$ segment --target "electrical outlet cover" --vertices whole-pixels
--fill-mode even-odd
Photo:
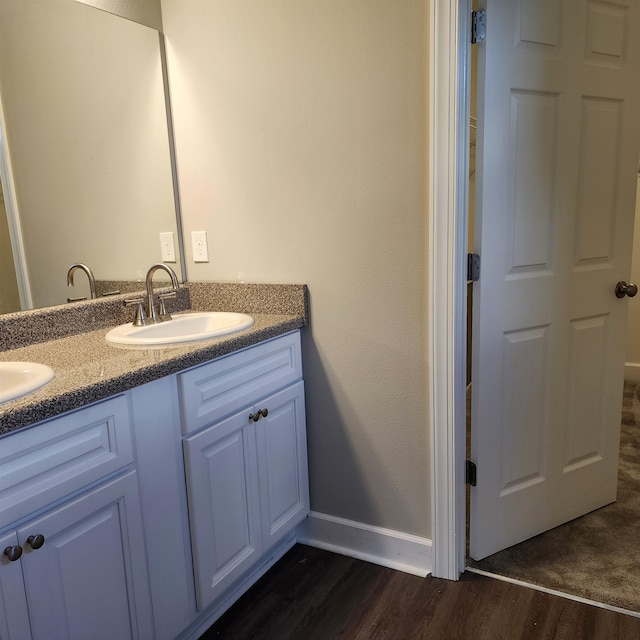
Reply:
[[[163,262],[176,262],[174,236],[173,232],[160,232],[161,258]]]
[[[206,231],[192,231],[192,241],[193,261],[197,263],[200,262],[209,262],[207,242]]]

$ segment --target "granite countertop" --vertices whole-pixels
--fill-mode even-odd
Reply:
[[[248,329],[221,337],[157,347],[124,347],[106,343],[105,336],[110,327],[94,330],[0,351],[0,361],[25,361],[38,362],[50,366],[55,372],[55,378],[41,389],[15,400],[0,404],[0,436],[7,433],[152,381],[302,327],[308,322],[306,288],[301,289],[304,299],[302,306],[252,303],[245,290],[243,303],[219,302],[220,290],[215,288],[216,300],[214,304],[207,297],[209,290],[198,284],[192,291],[191,310],[235,310],[253,315],[254,324]],[[261,313],[254,310],[259,307],[266,311],[278,311],[278,313]]]

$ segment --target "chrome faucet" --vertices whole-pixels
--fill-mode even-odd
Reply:
[[[171,298],[175,298],[179,287],[177,276],[172,268],[164,263],[156,263],[149,268],[146,277],[146,296],[123,301],[125,306],[136,305],[136,313],[133,322],[133,326],[144,326],[150,323],[157,323],[173,319],[165,308],[165,299]],[[157,270],[164,270],[171,278],[173,289],[171,292],[158,294],[158,309],[156,309],[156,304],[155,295],[153,289],[153,276]]]
[[[179,285],[177,276],[173,269],[164,263],[156,263],[149,268],[146,277],[146,293],[148,318],[154,323],[171,320],[171,316],[166,311],[164,305],[165,298],[175,298]],[[156,309],[153,287],[153,277],[157,270],[164,270],[171,278],[173,289],[172,293],[160,294],[158,296],[160,302],[159,307],[159,313]]]
[[[73,263],[69,269],[67,275],[67,286],[74,286],[74,274],[77,269],[84,271],[88,278],[89,282],[91,299],[95,299],[97,297],[96,292],[95,278],[91,269],[86,265],[82,263]],[[86,298],[67,298],[67,302],[69,302],[86,299]]]

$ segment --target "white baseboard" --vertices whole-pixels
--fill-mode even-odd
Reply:
[[[296,538],[298,542],[422,577],[428,576],[432,568],[432,553],[431,540],[413,535],[311,511],[307,519],[296,529]]]
[[[630,381],[640,381],[640,363],[634,362],[625,362],[625,368],[624,379]]]

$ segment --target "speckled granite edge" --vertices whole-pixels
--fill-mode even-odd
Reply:
[[[191,308],[196,311],[229,311],[241,313],[291,314],[301,316],[306,326],[309,322],[309,294],[307,285],[297,284],[264,284],[188,282],[187,286],[190,292]]]
[[[104,328],[109,328],[131,321],[135,314],[135,307],[124,307],[124,300],[132,298],[132,293],[131,293],[33,310],[0,315],[0,352]],[[190,309],[189,288],[182,286],[179,291],[176,299],[167,301],[168,312]],[[135,294],[144,295],[144,291],[139,291]]]
[[[115,288],[138,289],[121,294],[85,301],[28,311],[0,315],[0,352],[104,328],[109,328],[131,321],[135,312],[133,307],[124,307],[124,300],[129,299],[134,295],[144,295],[144,291],[139,289],[141,282],[101,281],[109,291]],[[167,301],[168,312],[187,310],[233,311],[242,313],[289,314],[301,317],[306,326],[309,322],[309,296],[307,285],[224,283],[201,283],[190,282],[180,287],[177,299]],[[158,287],[161,291],[167,287]]]
[[[309,295],[307,285],[284,285],[221,283],[188,283],[181,287],[177,300],[170,302],[170,311],[191,310],[233,311],[252,314],[255,321],[253,326],[241,332],[208,340],[150,349],[141,347],[121,348],[106,343],[104,336],[108,329],[131,320],[134,312],[132,308],[124,307],[123,300],[131,298],[131,293],[55,307],[0,316],[0,360],[23,360],[39,362],[52,367],[55,373],[54,380],[41,389],[16,400],[0,404],[0,436],[163,377],[302,327],[309,323]]]
[[[54,380],[42,389],[17,400],[0,405],[0,436],[25,427],[175,373],[302,327],[304,322],[301,316],[287,315],[256,315],[254,326],[239,333],[212,339],[161,348],[118,348],[106,343],[103,330],[19,349],[16,353],[33,354],[34,358],[52,367],[56,373]]]

